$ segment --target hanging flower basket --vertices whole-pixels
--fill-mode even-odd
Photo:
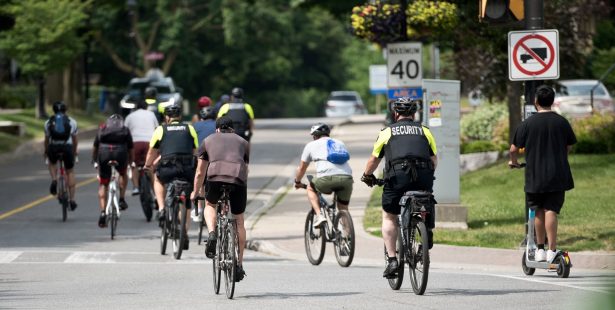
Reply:
[[[407,6],[406,14],[402,13],[400,4],[390,4],[377,1],[373,4],[369,4],[353,7],[351,18],[352,33],[358,37],[380,45],[382,47],[389,43],[402,41],[401,29],[402,21],[405,14],[407,26],[406,32],[409,40],[415,40],[424,39],[436,35],[445,33],[453,29],[457,23],[457,7],[455,4],[443,1],[416,0]]]

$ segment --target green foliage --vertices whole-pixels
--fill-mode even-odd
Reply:
[[[2,85],[0,88],[0,108],[7,109],[18,109],[29,108],[34,107],[37,96],[37,91],[34,86],[10,86]]]
[[[500,150],[499,146],[490,141],[482,140],[476,140],[474,141],[470,141],[462,143],[461,146],[460,153],[463,154],[486,152]]]
[[[577,138],[577,143],[573,147],[573,152],[583,154],[615,153],[615,116],[611,114],[596,114],[589,117],[573,121],[572,126]]]
[[[483,105],[476,109],[474,112],[464,116],[461,121],[461,134],[463,140],[486,140],[491,141],[494,137],[494,129],[502,119],[508,119],[508,109],[503,105]]]
[[[344,48],[342,57],[344,60],[347,73],[346,81],[343,89],[357,91],[361,96],[366,107],[371,112],[375,112],[375,101],[376,97],[370,93],[369,84],[369,65],[385,64],[381,49],[375,45],[356,38],[352,38],[347,46]],[[385,100],[381,100],[383,105]]]
[[[74,60],[83,48],[83,43],[77,32],[86,18],[85,9],[90,5],[90,1],[70,0],[22,0],[0,7],[0,10],[15,16],[15,27],[9,31],[0,32],[0,48],[18,61],[23,72],[27,73],[40,74],[61,69]]]
[[[615,64],[615,47],[611,47],[610,49],[606,49],[596,50],[595,55],[592,62],[592,71],[594,78],[598,79],[606,72],[611,65]],[[612,71],[605,79],[603,82],[607,88],[611,92],[615,91],[615,71]]]

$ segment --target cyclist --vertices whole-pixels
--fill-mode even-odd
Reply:
[[[212,103],[211,99],[207,96],[204,96],[200,97],[197,103],[197,108],[196,106],[197,113],[193,115],[192,119],[192,123],[195,123],[199,121],[200,117],[199,115],[201,110],[205,109],[206,108],[210,108]]]
[[[429,128],[414,120],[420,101],[403,97],[393,101],[393,118],[395,122],[382,130],[379,135],[367,164],[361,180],[369,186],[375,185],[376,177],[372,174],[377,168],[383,156],[386,157],[385,172],[384,176],[385,182],[382,197],[383,218],[382,227],[382,233],[389,260],[383,276],[387,278],[396,276],[399,265],[395,254],[397,235],[397,216],[402,211],[399,202],[405,191],[416,190],[432,191],[434,173],[437,162],[437,150],[435,140]],[[427,220],[429,243],[429,249],[433,246],[434,210],[430,210],[430,215]]]
[[[139,195],[139,174],[137,170],[137,166],[143,166],[145,162],[146,156],[149,149],[149,142],[155,129],[158,127],[158,121],[154,112],[147,110],[147,103],[142,99],[137,105],[138,109],[129,114],[126,118],[125,125],[131,132],[134,146],[134,160],[136,165],[134,165],[132,173],[132,182],[133,186],[132,195]]]
[[[205,139],[216,131],[216,117],[214,113],[212,107],[205,107],[199,111],[199,116],[200,120],[193,125],[197,133],[199,144],[200,142],[201,148],[203,143]],[[196,222],[200,222],[201,218],[196,215],[196,211],[193,209],[191,213],[192,220]],[[198,209],[200,214],[203,209],[203,202],[199,202]]]
[[[158,122],[160,123],[164,120],[163,115],[163,113],[159,111],[159,109],[157,97],[157,90],[156,88],[152,86],[148,86],[145,90],[144,94],[146,105],[147,103],[147,110],[153,112],[157,118]]]
[[[214,112],[216,116],[222,106],[223,105],[229,102],[230,98],[231,97],[227,94],[223,94],[215,104],[214,107]]]
[[[176,179],[180,179],[192,182],[194,175],[194,160],[193,156],[194,152],[198,146],[197,134],[193,126],[189,124],[184,124],[180,122],[181,116],[181,106],[174,104],[166,107],[164,111],[166,120],[165,124],[158,126],[154,132],[150,145],[145,164],[146,169],[151,169],[153,162],[160,156],[159,162],[157,166],[154,181],[154,188],[157,200],[160,210],[160,217],[161,221],[165,219],[165,207],[166,185]],[[182,246],[186,251],[189,246],[189,242],[186,235],[186,243]],[[186,231],[188,231],[189,226],[187,221],[186,226]]]
[[[75,210],[77,207],[75,200],[75,178],[73,168],[78,155],[77,150],[78,143],[77,134],[77,122],[66,114],[67,108],[66,104],[62,101],[58,101],[53,104],[53,109],[54,115],[44,124],[45,138],[44,146],[45,148],[44,155],[48,160],[48,168],[52,181],[50,187],[50,191],[51,195],[57,195],[57,184],[56,165],[61,153],[67,176],[70,206],[71,210]]]
[[[344,210],[348,211],[348,207],[353,188],[352,170],[347,161],[340,163],[334,163],[328,160],[329,155],[330,143],[336,144],[340,146],[345,150],[345,146],[343,142],[339,140],[330,138],[330,127],[323,123],[317,123],[311,127],[310,133],[314,139],[305,146],[301,157],[301,161],[297,169],[295,179],[295,188],[301,188],[305,185],[301,181],[311,161],[316,161],[317,178],[307,186],[307,194],[311,205],[317,217],[313,220],[313,226],[317,229],[326,219],[324,215],[320,214],[319,199],[316,191],[327,194],[336,193],[337,201],[337,206],[340,210]]]
[[[108,187],[112,171],[112,167],[108,165],[110,161],[117,161],[118,165],[115,168],[120,176],[119,207],[122,211],[128,208],[125,198],[125,194],[128,181],[127,171],[128,163],[134,161],[133,139],[130,131],[124,124],[123,118],[118,114],[112,114],[99,128],[93,146],[92,161],[98,170],[99,187],[98,191],[99,207],[101,212],[98,224],[100,228],[106,227],[106,218],[105,209],[107,202]]]
[[[231,93],[230,102],[222,105],[217,115],[218,118],[226,115],[232,120],[235,133],[241,136],[249,142],[253,134],[254,126],[254,113],[251,105],[243,101],[243,89],[236,87],[233,88]]]
[[[216,230],[216,204],[222,194],[222,185],[231,185],[230,212],[235,215],[239,244],[239,252],[238,265],[236,271],[236,281],[241,281],[245,275],[242,264],[246,238],[243,214],[245,210],[247,201],[247,179],[250,147],[248,142],[233,133],[233,121],[227,117],[221,117],[216,122],[216,133],[206,138],[201,149],[196,174],[194,180],[194,189],[191,196],[192,200],[202,195],[202,183],[207,177],[206,190],[206,207],[204,211],[205,219],[209,232],[205,253],[208,258],[214,258],[217,239]]]

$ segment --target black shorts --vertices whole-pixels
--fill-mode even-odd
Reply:
[[[417,173],[417,180],[412,181],[410,175],[402,172],[393,173],[387,179],[383,189],[382,200],[382,206],[383,210],[390,214],[399,215],[401,212],[401,207],[399,204],[400,199],[406,191],[417,191],[421,190],[426,191],[432,191],[434,171],[428,168],[424,168],[420,169],[416,169]]]
[[[539,193],[526,193],[526,200],[528,207],[533,209],[540,208],[553,211],[558,214],[563,206],[565,199],[565,194],[564,190],[559,192]]]
[[[100,184],[108,184],[109,180],[111,176],[111,166],[108,165],[109,162],[114,160],[118,162],[118,164],[115,168],[122,176],[126,173],[128,162],[128,151],[125,145],[119,146],[108,146],[100,145],[98,152],[98,165],[99,163],[98,172],[99,180]]]
[[[60,158],[61,157],[63,161],[65,169],[69,170],[73,168],[75,163],[75,159],[73,151],[73,144],[49,144],[48,147],[47,156],[50,163],[55,165]]]
[[[244,213],[246,208],[247,200],[247,186],[245,186],[229,183],[221,182],[217,182],[206,182],[206,200],[211,204],[216,204],[221,197],[223,193],[222,189],[222,185],[228,185],[231,187],[230,198],[231,209],[231,213],[236,215]]]
[[[194,179],[194,169],[192,164],[188,165],[178,164],[180,165],[172,164],[162,164],[157,166],[156,175],[163,184],[167,184],[171,182],[175,179],[185,180],[186,181],[192,183]]]

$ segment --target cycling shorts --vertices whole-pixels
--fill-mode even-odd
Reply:
[[[107,164],[113,160],[118,162],[118,164],[115,168],[120,175],[125,175],[127,170],[128,160],[128,151],[125,145],[100,145],[98,152],[98,173],[99,183],[103,185],[107,185],[109,183],[112,172],[111,167]]]
[[[428,168],[417,168],[417,179],[413,181],[411,175],[403,172],[403,171],[392,173],[390,177],[387,179],[383,189],[382,200],[382,206],[383,210],[390,214],[399,215],[401,211],[401,207],[399,204],[400,199],[406,191],[432,191],[434,171]]]
[[[526,193],[526,200],[528,207],[533,209],[540,208],[556,212],[558,215],[563,206],[565,199],[565,191],[557,191],[559,192],[539,193]]]
[[[312,183],[315,189],[319,192],[325,194],[330,194],[333,192],[335,192],[338,202],[343,204],[348,205],[350,200],[353,188],[353,179],[351,175],[331,175],[329,176],[325,176],[314,179]]]
[[[230,196],[231,213],[236,215],[244,213],[246,208],[247,200],[247,186],[240,185],[229,183],[212,181],[208,181],[205,186],[206,190],[206,200],[211,204],[215,205],[222,196],[223,192],[222,185],[227,185],[231,187]]]
[[[187,161],[183,162],[180,160],[161,160],[159,164],[156,169],[156,175],[162,184],[167,184],[171,182],[175,179],[179,179],[184,180],[188,182],[193,182],[195,170],[192,162]]]
[[[143,166],[145,163],[146,157],[149,150],[149,142],[135,142],[133,143],[134,151],[134,161],[137,166]]]
[[[48,144],[47,156],[50,163],[55,165],[60,158],[61,157],[64,163],[65,169],[69,170],[73,168],[75,163],[75,159],[73,151],[73,144]]]

